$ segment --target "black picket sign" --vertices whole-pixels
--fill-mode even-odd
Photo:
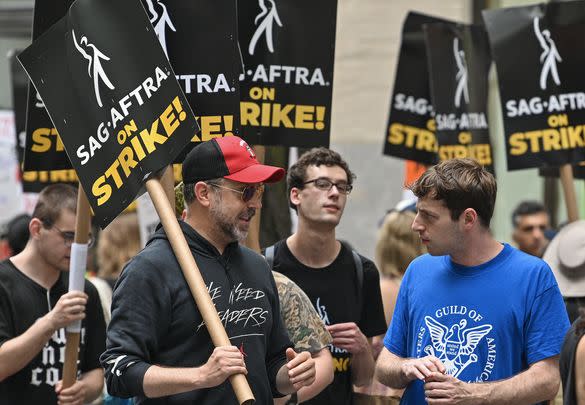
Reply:
[[[335,40],[337,0],[314,1],[310,0],[239,0],[238,6],[239,42],[242,60],[240,113],[243,137],[251,144],[311,147],[329,145]]]
[[[64,149],[62,141],[47,112],[42,99],[33,86],[28,85],[28,99],[26,113],[26,137],[23,170],[28,171],[45,171],[71,169],[71,164]],[[32,37],[34,41],[65,15],[74,0],[58,0],[54,1],[35,1]]]
[[[487,34],[483,27],[448,23],[432,23],[424,26],[432,104],[434,108],[439,161],[455,158],[473,158],[493,173],[494,169],[492,149],[490,144],[487,114],[488,75],[491,62]]]
[[[585,61],[585,2],[581,1],[555,2],[531,6],[483,11],[483,14],[497,70],[506,142],[508,171],[528,168],[554,167],[569,163],[575,163],[585,160],[585,84],[581,73]]]
[[[71,162],[77,173],[100,226],[105,227],[137,196],[149,174],[171,163],[197,132],[198,126],[192,111],[178,83],[144,9],[138,0],[76,0],[66,15],[36,40],[32,45],[18,56],[42,98],[55,126],[60,134]]]
[[[143,5],[153,26],[155,32],[191,107],[199,113],[198,120],[202,132],[194,136],[191,147],[186,148],[175,162],[181,163],[184,156],[197,142],[210,140],[215,137],[234,135],[240,136],[239,113],[240,92],[239,87],[240,59],[238,49],[237,7],[236,0],[222,1],[194,0],[142,0]]]
[[[437,163],[438,144],[435,133],[434,111],[431,102],[426,51],[423,32],[423,24],[443,22],[448,23],[449,21],[414,12],[409,12],[404,22],[402,32],[402,38],[392,97],[386,133],[384,135],[384,154],[431,165]]]
[[[27,105],[27,97],[29,89],[29,78],[15,56],[21,51],[13,51],[9,57],[11,74],[13,101],[13,107],[15,119],[16,146],[18,161],[21,168],[23,167],[23,161],[25,153]],[[78,181],[77,175],[73,169],[64,169],[60,170],[26,171],[21,172],[22,187],[24,192],[37,193],[50,183],[69,183],[77,185]],[[33,153],[29,150],[29,157],[32,153],[33,159],[43,159],[42,154],[38,153]],[[69,165],[69,161],[64,150],[59,153],[61,159],[65,159]],[[45,111],[46,119],[50,121]],[[36,90],[32,93],[36,94]],[[52,129],[52,122],[50,126]]]

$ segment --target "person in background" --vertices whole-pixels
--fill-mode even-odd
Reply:
[[[392,210],[384,218],[379,232],[375,250],[376,254],[376,261],[380,274],[380,285],[385,318],[388,326],[391,322],[402,278],[409,264],[417,257],[424,254],[426,250],[417,234],[412,231],[411,227],[416,215],[410,210],[402,211]],[[387,387],[374,380],[371,385],[366,387],[353,387],[357,394],[355,405],[398,405],[403,390]],[[383,339],[376,336],[373,340],[374,355],[376,360],[383,347]]]
[[[353,404],[353,385],[361,386],[371,384],[375,363],[372,351],[372,337],[382,335],[386,328],[380,291],[379,276],[375,264],[336,238],[336,228],[340,221],[355,178],[348,165],[338,153],[326,148],[314,148],[304,154],[289,170],[287,181],[290,205],[298,213],[298,231],[291,236],[264,250],[269,263],[272,256],[273,269],[293,280],[308,296],[333,338],[330,348],[335,370],[334,381],[317,396],[305,403],[311,404],[338,405]]]
[[[560,370],[563,392],[563,405],[585,405],[585,339],[582,338],[585,334],[585,307],[581,307],[579,310],[580,315],[572,325],[564,340],[560,358]]]
[[[585,306],[585,220],[578,220],[564,226],[549,244],[543,256],[543,260],[550,266],[556,279],[565,303],[570,322],[574,322],[579,315],[579,309]]]
[[[0,263],[0,401],[3,405],[44,404],[77,405],[90,402],[100,395],[103,384],[103,371],[99,363],[99,355],[105,350],[105,324],[98,294],[93,285],[86,281],[84,291],[68,291],[68,275],[72,243],[74,238],[77,198],[77,190],[69,185],[55,184],[45,188],[40,194],[28,226],[30,237],[22,252]],[[80,375],[77,381],[68,388],[62,388],[63,356],[66,342],[65,326],[82,319],[78,369]]]
[[[112,221],[99,235],[97,250],[97,260],[98,268],[97,277],[92,277],[88,279],[95,285],[98,290],[104,311],[104,315],[107,326],[111,318],[110,308],[113,288],[125,264],[137,254],[141,248],[137,213],[123,213]]]
[[[505,404],[533,404],[555,398],[560,382],[558,360],[563,339],[569,327],[567,315],[557,283],[550,268],[545,262],[494,239],[489,228],[495,204],[497,187],[495,177],[473,159],[454,159],[444,161],[426,171],[411,187],[418,199],[416,216],[412,227],[430,253],[419,257],[410,264],[401,284],[391,324],[384,340],[384,348],[378,357],[376,375],[379,381],[394,388],[406,388],[400,404]]]
[[[30,234],[28,227],[32,217],[27,214],[20,214],[11,219],[7,224],[5,234],[3,237],[7,242],[9,250],[9,255],[13,256],[21,252],[25,247],[29,239]]]
[[[545,249],[549,241],[544,234],[550,226],[548,212],[542,204],[536,201],[522,201],[515,209],[512,214],[512,218],[513,232],[512,237],[519,250],[537,257],[542,257]]]

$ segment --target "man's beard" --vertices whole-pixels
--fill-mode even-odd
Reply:
[[[210,214],[213,221],[219,228],[225,236],[229,238],[232,241],[244,241],[248,234],[248,230],[243,230],[237,227],[238,218],[243,214],[239,214],[236,218],[231,218],[222,211],[221,196],[217,194],[213,198],[218,198],[212,205],[210,209]],[[255,208],[248,208],[244,215],[250,219],[255,215]]]

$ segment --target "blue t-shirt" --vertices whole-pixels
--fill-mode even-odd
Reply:
[[[560,292],[552,272],[545,262],[505,244],[503,250],[493,259],[479,266],[469,267],[456,264],[447,256],[422,255],[411,263],[402,282],[391,324],[385,337],[384,344],[389,351],[401,357],[410,358],[433,355],[443,362],[449,374],[463,381],[470,382],[494,381],[508,378],[526,369],[530,364],[559,354],[563,339],[569,327],[568,318]],[[401,404],[425,404],[423,381],[415,380],[406,387]]]

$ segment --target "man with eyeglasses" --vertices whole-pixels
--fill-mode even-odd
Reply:
[[[29,224],[30,237],[23,251],[0,264],[0,404],[65,404],[69,405],[89,403],[100,395],[103,387],[103,372],[98,358],[105,348],[105,323],[98,293],[91,283],[85,281],[85,292],[68,291],[68,274],[71,250],[74,234],[77,198],[77,191],[69,185],[57,184],[46,187],[40,194]],[[78,366],[79,378],[70,388],[62,389],[62,374],[65,346],[65,326],[82,319],[82,324]]]
[[[265,250],[266,255],[274,270],[283,274],[295,282],[309,297],[333,338],[330,350],[333,357],[334,381],[317,396],[307,401],[301,397],[292,396],[290,403],[300,401],[305,404],[353,404],[352,385],[362,386],[370,384],[374,371],[374,357],[371,345],[373,336],[382,335],[386,329],[377,270],[373,262],[358,254],[345,244],[337,240],[335,230],[341,219],[355,177],[339,154],[327,148],[315,148],[304,154],[289,170],[287,181],[291,206],[298,215],[298,230],[290,237]]]
[[[101,359],[105,369],[109,394],[125,397],[133,396],[136,404],[238,404],[227,378],[235,374],[245,374],[258,404],[271,404],[272,398],[292,393],[315,380],[315,363],[308,352],[295,353],[280,316],[278,295],[273,277],[264,259],[256,253],[238,243],[246,237],[252,218],[260,207],[264,184],[279,181],[284,175],[284,169],[260,164],[249,146],[237,136],[211,139],[195,147],[186,157],[182,169],[185,205],[184,219],[180,224],[232,345],[214,348],[204,323],[180,269],[163,229],[158,230],[145,248],[125,268],[114,290],[112,304],[112,317],[108,330],[107,349]]]

